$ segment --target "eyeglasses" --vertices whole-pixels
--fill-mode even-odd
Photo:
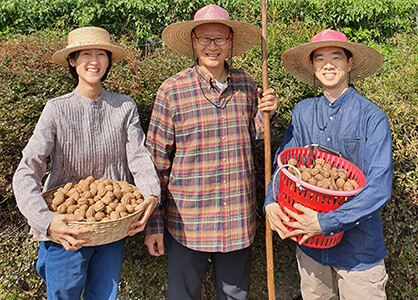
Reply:
[[[197,37],[195,36],[199,44],[199,45],[204,46],[209,46],[212,41],[218,46],[222,46],[226,45],[227,41],[229,38],[229,37],[227,38],[223,37],[211,39],[212,38],[202,37]]]

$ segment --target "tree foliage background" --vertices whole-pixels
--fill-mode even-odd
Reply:
[[[11,185],[11,179],[21,157],[21,152],[31,134],[46,101],[71,91],[75,86],[66,69],[51,63],[50,58],[55,51],[64,47],[67,32],[79,26],[99,26],[108,29],[117,43],[127,48],[130,55],[128,60],[114,65],[105,84],[108,90],[129,94],[137,103],[144,129],[147,129],[155,94],[162,81],[193,63],[166,49],[160,39],[161,32],[168,24],[192,19],[195,11],[206,4],[216,3],[227,9],[233,19],[245,21],[261,26],[260,2],[248,0],[201,1],[85,0],[0,0],[0,125],[0,255],[0,299],[45,299],[45,287],[34,270],[38,245],[30,240],[25,220],[16,207]],[[268,61],[270,86],[275,89],[279,99],[278,118],[272,141],[273,155],[279,144],[295,103],[313,94],[313,89],[297,81],[285,71],[279,59],[285,50],[309,41],[314,34],[325,28],[332,28],[344,32],[351,41],[367,44],[382,52],[384,64],[376,74],[355,84],[359,92],[380,106],[390,118],[393,142],[394,176],[392,199],[382,211],[385,239],[388,251],[386,263],[390,279],[387,286],[388,299],[418,299],[417,274],[417,247],[418,143],[417,56],[418,44],[417,3],[413,0],[272,0],[268,2]],[[163,299],[166,288],[165,257],[154,258],[149,256],[143,244],[143,235],[128,238],[119,295],[119,299]],[[267,299],[264,233],[264,216],[261,209],[264,196],[264,154],[262,146],[254,149],[257,169],[258,195],[258,229],[254,249],[250,299]],[[281,241],[274,236],[274,258],[277,299],[292,299],[298,295],[298,277],[294,255],[294,244],[290,241]],[[233,67],[247,71],[261,87],[261,48],[259,45],[247,53],[233,60]],[[202,289],[202,299],[214,299],[210,265]]]

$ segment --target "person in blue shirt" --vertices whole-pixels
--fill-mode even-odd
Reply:
[[[296,254],[301,281],[301,291],[303,299],[346,299],[386,299],[385,286],[388,278],[383,260],[387,254],[384,243],[381,220],[379,215],[380,211],[390,199],[393,173],[391,132],[387,116],[379,107],[358,93],[351,82],[367,77],[379,69],[383,61],[381,54],[373,48],[364,45],[348,42],[344,34],[333,30],[324,30],[315,36],[311,42],[293,48],[285,52],[282,57],[283,64],[287,71],[299,80],[310,85],[322,87],[323,93],[317,96],[303,100],[296,105],[280,146],[276,153],[274,165],[277,171],[277,159],[280,152],[288,148],[305,146],[312,142],[339,151],[343,157],[359,167],[366,177],[366,184],[362,190],[334,211],[326,213],[318,213],[299,204],[293,206],[303,214],[298,215],[285,208],[285,210],[295,221],[291,223],[274,198],[272,182],[269,183],[264,207],[272,228],[283,239],[289,238],[296,241],[297,234],[302,236]],[[331,236],[344,230],[343,238],[336,246],[324,249],[311,248],[301,245],[314,235],[321,234]],[[278,179],[274,187],[277,192]],[[291,231],[284,226],[290,226]]]

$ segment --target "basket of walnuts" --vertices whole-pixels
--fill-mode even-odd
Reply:
[[[91,176],[76,182],[71,182],[56,188],[46,191],[43,196],[50,210],[62,214],[71,214],[83,217],[83,221],[69,221],[68,226],[78,229],[85,227],[89,227],[93,231],[78,235],[76,239],[88,239],[89,241],[82,246],[93,246],[106,244],[117,241],[127,236],[127,232],[131,223],[137,221],[142,216],[143,210],[135,211],[135,207],[144,201],[144,198],[137,188],[125,181],[116,181],[105,178],[96,180]]]
[[[273,193],[278,203],[282,208],[283,212],[288,216],[282,207],[286,207],[294,212],[300,213],[293,206],[296,202],[317,212],[328,212],[336,209],[351,197],[357,194],[364,186],[366,182],[365,176],[358,167],[340,156],[316,149],[310,149],[305,147],[287,148],[280,153],[277,160],[279,168],[273,178],[273,186],[277,175],[279,174],[279,185],[277,198],[273,187]],[[307,240],[303,245],[314,248],[329,248],[334,246],[340,242],[344,232],[340,232],[330,236],[316,235]],[[298,235],[297,239],[298,243],[302,237]],[[289,230],[293,230],[290,227],[286,226]],[[293,221],[292,217],[289,221]]]

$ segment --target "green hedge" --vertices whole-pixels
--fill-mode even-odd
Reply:
[[[34,27],[32,34],[20,35],[9,35],[18,32],[18,26],[5,28],[5,7],[9,7],[9,14],[17,13],[25,15],[15,8],[21,3],[28,5],[29,1],[5,1],[0,4],[0,18],[4,35],[0,35],[0,121],[0,238],[2,258],[0,262],[0,298],[11,299],[41,299],[44,294],[44,288],[34,270],[34,262],[36,255],[36,243],[31,243],[24,220],[15,205],[11,187],[12,176],[21,157],[21,152],[31,134],[46,101],[73,90],[73,82],[66,69],[50,62],[51,53],[64,46],[66,30],[56,30]],[[379,28],[379,35],[385,38],[380,41],[377,35],[369,33],[374,39],[362,40],[379,50],[384,55],[384,65],[376,74],[356,84],[356,88],[364,95],[380,106],[388,115],[391,126],[393,142],[394,176],[392,199],[382,211],[385,239],[388,251],[387,268],[390,276],[387,287],[388,299],[412,299],[418,297],[416,272],[418,252],[416,243],[418,179],[418,136],[416,128],[418,112],[416,52],[418,54],[418,36],[412,32],[408,14],[400,14],[400,1],[382,1],[381,10],[390,4],[393,11],[397,11],[398,15],[384,15],[369,28],[375,28],[379,24],[398,24],[400,33],[390,26]],[[271,1],[269,11],[268,61],[270,86],[276,90],[280,103],[278,124],[272,138],[273,154],[290,119],[292,109],[297,102],[313,93],[312,88],[298,82],[283,69],[279,58],[285,50],[307,41],[318,31],[328,26],[329,15],[320,13],[315,22],[299,15],[304,4],[316,3],[312,10],[323,10],[331,4],[340,3],[340,7],[353,7],[362,1],[336,1]],[[131,95],[137,103],[144,129],[147,128],[156,90],[165,78],[192,64],[191,60],[185,59],[163,48],[151,48],[146,51],[137,49],[137,30],[124,28],[111,33],[123,32],[118,38],[118,42],[125,46],[130,54],[128,61],[114,65],[105,84],[109,90]],[[162,299],[166,288],[165,257],[153,258],[146,254],[142,234],[128,240],[121,282],[121,299]],[[265,278],[264,217],[261,211],[264,194],[264,166],[263,147],[255,149],[258,198],[258,231],[255,243],[250,299],[267,298]],[[297,295],[298,277],[293,253],[294,245],[291,241],[279,241],[275,235],[274,244],[277,299],[291,299]],[[261,50],[259,45],[249,52],[233,60],[233,66],[247,71],[261,87]],[[256,12],[255,1],[224,1],[236,9],[235,14],[246,13],[245,20],[259,25],[260,17]],[[85,1],[83,6],[64,15],[81,21],[79,14],[95,3],[99,6],[102,1]],[[202,299],[212,299],[214,295],[209,273],[205,280]],[[38,6],[49,12],[48,7],[60,7],[66,3],[79,3],[79,1],[48,1]],[[47,15],[40,20],[28,14],[15,24],[27,24],[21,28],[32,28],[26,20],[33,19],[35,24],[48,19]],[[179,9],[194,11],[196,4],[178,1]],[[351,31],[352,38],[365,39],[362,30],[368,28],[366,23],[361,29]],[[118,2],[124,8],[140,1],[117,1],[111,0],[107,9]],[[68,25],[75,26],[79,23],[55,22],[50,19],[55,28],[60,29]],[[411,8],[411,1],[405,1],[405,6]],[[164,20],[168,22],[180,17],[176,16]],[[353,26],[365,20],[363,15]],[[159,16],[164,16],[162,4]],[[373,5],[377,1],[369,1],[367,5]],[[341,20],[341,28],[348,28]],[[155,28],[165,27],[153,23]],[[33,6],[32,11],[41,9]],[[283,18],[285,11],[289,17]],[[342,18],[348,18],[347,12]]]
[[[6,35],[13,34],[26,34],[37,30],[67,31],[76,27],[91,25],[101,26],[118,36],[127,34],[139,44],[144,49],[158,42],[161,33],[165,26],[174,22],[190,20],[197,9],[207,4],[215,3],[227,9],[235,19],[245,20],[261,14],[260,1],[256,0],[185,1],[159,0],[155,1],[133,0],[99,0],[95,1],[87,0],[9,0],[0,2],[0,34]],[[412,33],[416,25],[415,16],[417,7],[416,0],[267,0],[270,11],[271,21],[289,25],[295,22],[303,22],[311,26],[331,27],[343,31],[354,41],[371,41],[382,42],[392,37],[393,33]]]

